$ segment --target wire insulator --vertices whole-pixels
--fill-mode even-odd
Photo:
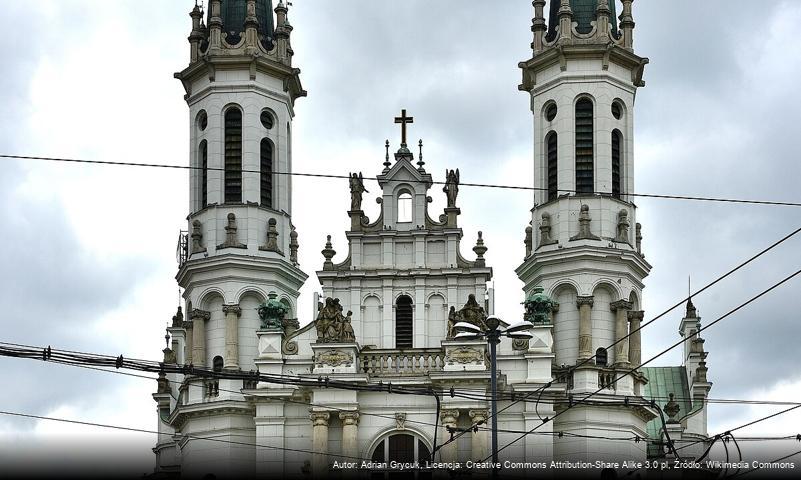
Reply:
[[[115,363],[115,367],[118,369],[119,369],[123,366],[124,358],[123,360],[123,355],[119,355],[121,356],[118,356]]]

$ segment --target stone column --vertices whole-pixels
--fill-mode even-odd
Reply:
[[[186,337],[186,342],[184,348],[184,359],[183,363],[188,365],[193,363],[193,326],[193,322],[189,321],[185,321],[183,325],[186,332],[185,339]]]
[[[209,320],[210,316],[209,312],[196,309],[191,312],[192,324],[192,359],[193,365],[201,367],[205,366],[206,354],[206,335],[205,322]]]
[[[579,347],[578,360],[590,359],[593,355],[592,348],[592,332],[591,309],[593,305],[593,296],[577,296],[577,306],[579,309]]]
[[[354,411],[355,412],[343,412],[339,414],[339,417],[342,422],[342,448],[343,460],[347,462],[352,462],[359,457],[358,438],[358,427],[359,413]]]
[[[616,319],[615,338],[616,342],[615,349],[615,364],[629,364],[629,342],[627,337],[628,333],[628,313],[633,306],[632,302],[624,300],[620,300],[610,305],[612,311],[616,312]]]
[[[227,369],[239,369],[238,360],[238,319],[241,313],[241,308],[237,305],[224,305],[223,310],[225,317],[225,340],[224,367]]]
[[[442,410],[440,413],[440,418],[442,425],[442,436],[440,441],[440,445],[445,445],[441,448],[440,453],[442,462],[456,462],[458,457],[458,452],[457,447],[458,441],[454,441],[446,444],[451,438],[451,435],[448,431],[448,427],[455,428],[457,427],[457,421],[460,411],[454,408],[453,410]]]
[[[487,421],[489,416],[488,411],[483,409],[481,410],[471,410],[468,412],[470,416],[472,424],[477,425],[481,420],[483,422],[476,431],[475,428],[472,433],[471,444],[471,456],[472,460],[479,462],[485,459],[488,455],[488,437],[489,433]]]
[[[639,331],[644,317],[644,311],[630,311],[628,314],[628,319],[630,323],[630,329],[631,335],[629,338],[629,360],[633,367],[638,368],[641,364],[641,332]]]
[[[314,478],[324,478],[327,476],[329,463],[327,454],[328,450],[328,429],[330,416],[330,412],[312,412],[310,416],[313,424],[312,451],[314,452],[312,462],[312,472]]]

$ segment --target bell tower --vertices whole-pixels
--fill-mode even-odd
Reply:
[[[534,120],[534,202],[530,226],[526,230],[525,262],[516,270],[527,296],[540,287],[561,306],[554,318],[554,381],[563,383],[567,395],[589,393],[603,388],[603,398],[610,399],[640,395],[646,378],[637,372],[613,383],[614,379],[641,363],[640,334],[623,339],[641,324],[643,281],[651,269],[643,254],[636,205],[628,194],[634,191],[634,106],[637,90],[644,86],[643,75],[647,60],[634,52],[632,0],[623,0],[619,20],[615,0],[534,0],[532,58],[520,63],[522,82],[519,89],[528,93]],[[645,438],[645,421],[654,414],[648,409],[579,406],[556,418],[554,428],[584,435],[610,436],[610,432],[631,437]],[[629,442],[610,442],[608,458],[646,458],[643,445]],[[560,458],[560,443],[555,441],[554,456]],[[622,339],[614,349],[605,348]],[[546,22],[545,5],[550,7]]]
[[[257,330],[261,329],[258,307],[269,300],[282,303],[287,313],[283,322],[293,323],[297,313],[297,298],[307,275],[299,269],[297,233],[292,223],[292,123],[295,99],[307,95],[300,82],[300,69],[294,68],[288,7],[280,0],[274,9],[272,0],[211,0],[206,13],[197,4],[190,14],[192,21],[188,66],[174,76],[182,82],[189,110],[190,158],[188,229],[179,245],[178,285],[184,289],[185,314],[169,328],[176,362],[212,369],[257,370],[255,361],[259,356]],[[168,437],[161,436],[156,449],[162,469],[176,468],[176,462],[188,468],[233,473],[232,468],[250,463],[231,460],[255,457],[254,449],[241,445],[248,435],[255,436],[254,412],[242,392],[250,386],[232,380],[206,381],[188,375],[170,380],[176,402],[162,413],[160,424],[166,431],[200,433],[212,428],[221,439],[230,433],[233,444],[221,444],[211,454],[200,441],[195,449],[190,438],[180,448]],[[225,429],[196,416],[181,413],[188,409],[218,418]]]

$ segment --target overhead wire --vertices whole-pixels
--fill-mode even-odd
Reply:
[[[130,162],[121,162],[26,155],[18,155],[0,154],[0,158],[19,160],[26,160],[103,165],[191,170],[224,171],[227,169],[220,167],[205,167],[186,165]],[[774,206],[801,207],[801,202],[711,197],[684,195],[655,194],[630,192],[622,195],[632,197],[709,202]],[[459,182],[461,186],[528,191],[549,191],[544,187],[464,182]],[[346,175],[315,173],[273,171],[271,174],[291,176],[349,180],[350,176]],[[404,180],[413,183],[423,183],[444,185],[448,182],[436,181],[413,180]],[[237,169],[234,172],[260,174],[261,170]],[[595,192],[581,192],[595,195],[612,196],[612,192],[593,191]],[[577,190],[559,189],[558,193],[565,194],[578,193]],[[363,177],[367,180],[379,181],[379,177]]]

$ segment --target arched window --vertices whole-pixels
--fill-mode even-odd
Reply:
[[[223,370],[224,362],[223,358],[220,356],[215,356],[212,363],[214,372],[220,372]]]
[[[269,139],[265,138],[261,140],[260,151],[260,193],[261,205],[272,209],[273,164],[273,147],[272,143]]]
[[[596,355],[595,357],[596,365],[603,366],[607,366],[608,362],[608,354],[606,349],[604,348],[600,348],[596,350]]]
[[[555,200],[558,196],[558,149],[557,145],[558,137],[556,132],[550,132],[546,138],[547,152],[547,176],[548,194],[547,201]]]
[[[230,108],[225,115],[225,140],[224,165],[225,169],[224,176],[224,199],[225,203],[242,203],[242,114],[240,110],[236,108]]]
[[[612,133],[612,194],[614,198],[620,198],[622,191],[622,178],[621,159],[622,137],[622,133],[616,129]]]
[[[407,192],[403,192],[398,198],[398,206],[397,210],[398,212],[397,221],[403,223],[412,222],[413,218],[413,206],[412,195]]]
[[[594,192],[594,139],[593,106],[592,101],[587,98],[581,98],[576,105],[576,155],[575,159],[576,165],[576,193],[581,194],[589,194]]]
[[[199,162],[201,169],[200,180],[201,208],[205,208],[208,204],[208,151],[207,140],[202,140],[199,146]]]
[[[413,318],[412,299],[408,296],[399,296],[396,305],[396,323],[395,327],[396,333],[396,348],[413,348]]]
[[[430,451],[426,445],[421,439],[409,434],[394,434],[386,437],[377,444],[371,456],[371,461],[379,463],[389,463],[393,461],[397,462],[408,463],[418,462],[423,467],[431,458]]]

